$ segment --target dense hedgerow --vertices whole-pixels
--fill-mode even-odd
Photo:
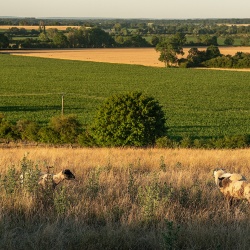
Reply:
[[[64,116],[59,116],[51,118],[51,122],[46,126],[41,127],[39,124],[33,121],[23,120],[18,120],[15,124],[5,119],[1,113],[0,115],[0,142],[20,141],[27,142],[47,143],[52,144],[75,144],[81,146],[87,147],[100,146],[97,141],[92,131],[87,128],[84,128],[74,115]],[[155,139],[154,144],[151,140],[149,144],[140,144],[144,146],[152,146],[160,148],[193,148],[216,149],[221,149],[225,148],[229,149],[240,148],[246,148],[250,146],[250,135],[235,135],[219,137],[203,138],[204,137],[196,138],[192,138],[188,136],[175,138],[164,135]],[[130,146],[138,146],[140,142],[139,140],[133,145],[127,145]],[[112,144],[105,144],[110,146]]]

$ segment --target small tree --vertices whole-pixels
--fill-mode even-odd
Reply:
[[[98,111],[95,119],[91,127],[91,133],[97,145],[102,146],[145,146],[154,144],[156,139],[164,135],[167,129],[165,124],[166,120],[165,115],[160,105],[154,98],[143,95],[141,92],[132,92],[132,93],[116,95],[112,96],[105,101]]]
[[[234,39],[231,37],[227,36],[224,41],[224,45],[230,46],[234,44]]]
[[[206,58],[207,60],[218,57],[218,56],[222,56],[221,55],[220,51],[218,47],[213,45],[211,45],[207,47],[206,52]]]
[[[0,48],[8,48],[9,44],[9,39],[6,35],[2,34],[0,34]]]
[[[177,33],[172,37],[168,39],[160,41],[156,46],[156,51],[160,51],[160,55],[159,60],[165,63],[165,66],[168,67],[174,64],[178,64],[179,60],[178,59],[178,55],[184,55],[183,48],[184,47],[182,47],[186,40],[185,35],[180,33]]]

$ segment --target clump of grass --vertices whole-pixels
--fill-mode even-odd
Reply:
[[[4,176],[2,181],[4,189],[6,193],[6,195],[10,195],[14,194],[15,191],[17,187],[17,184],[18,174],[14,166],[10,166],[7,171],[6,175]]]
[[[158,184],[158,179],[156,175],[154,175],[154,178],[151,184],[139,188],[138,193],[138,199],[140,204],[142,208],[142,211],[143,217],[147,222],[151,222],[152,220],[156,219],[156,212],[160,202],[160,191],[161,193],[159,182]]]
[[[69,198],[67,194],[66,188],[65,187],[61,187],[59,190],[54,193],[54,208],[57,215],[61,215],[65,214],[70,205]]]
[[[101,168],[97,168],[99,169],[94,169],[89,172],[89,176],[88,176],[86,188],[88,196],[92,198],[95,198],[97,195],[100,189],[99,176],[100,178]]]
[[[134,170],[133,172],[132,168],[132,165],[130,165],[128,169],[128,176],[129,174],[128,178],[127,191],[129,195],[131,201],[134,202],[138,192],[138,187],[135,182]]]
[[[165,157],[161,156],[160,161],[160,170],[163,170],[161,171],[166,172],[167,171],[167,167],[165,163],[164,158]]]

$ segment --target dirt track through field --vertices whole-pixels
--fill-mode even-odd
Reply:
[[[2,51],[13,55],[30,56],[48,58],[75,60],[85,61],[102,62],[115,63],[140,65],[158,67],[164,67],[164,63],[159,61],[159,53],[153,48],[99,48],[95,49],[72,49],[44,50],[26,50],[6,51]],[[225,55],[229,54],[233,55],[237,52],[241,52],[250,53],[250,47],[220,47],[220,52]],[[184,56],[187,56],[189,48],[185,48],[184,51],[185,52]],[[246,71],[250,71],[250,69],[239,69]],[[199,50],[204,50],[207,48],[199,48]]]

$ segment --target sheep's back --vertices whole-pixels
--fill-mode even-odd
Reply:
[[[244,193],[248,191],[244,189],[248,186],[248,190],[250,191],[249,183],[243,180],[241,181],[233,181],[229,182],[226,186],[221,188],[221,191],[224,195],[232,197],[237,199],[241,199],[246,198]]]

